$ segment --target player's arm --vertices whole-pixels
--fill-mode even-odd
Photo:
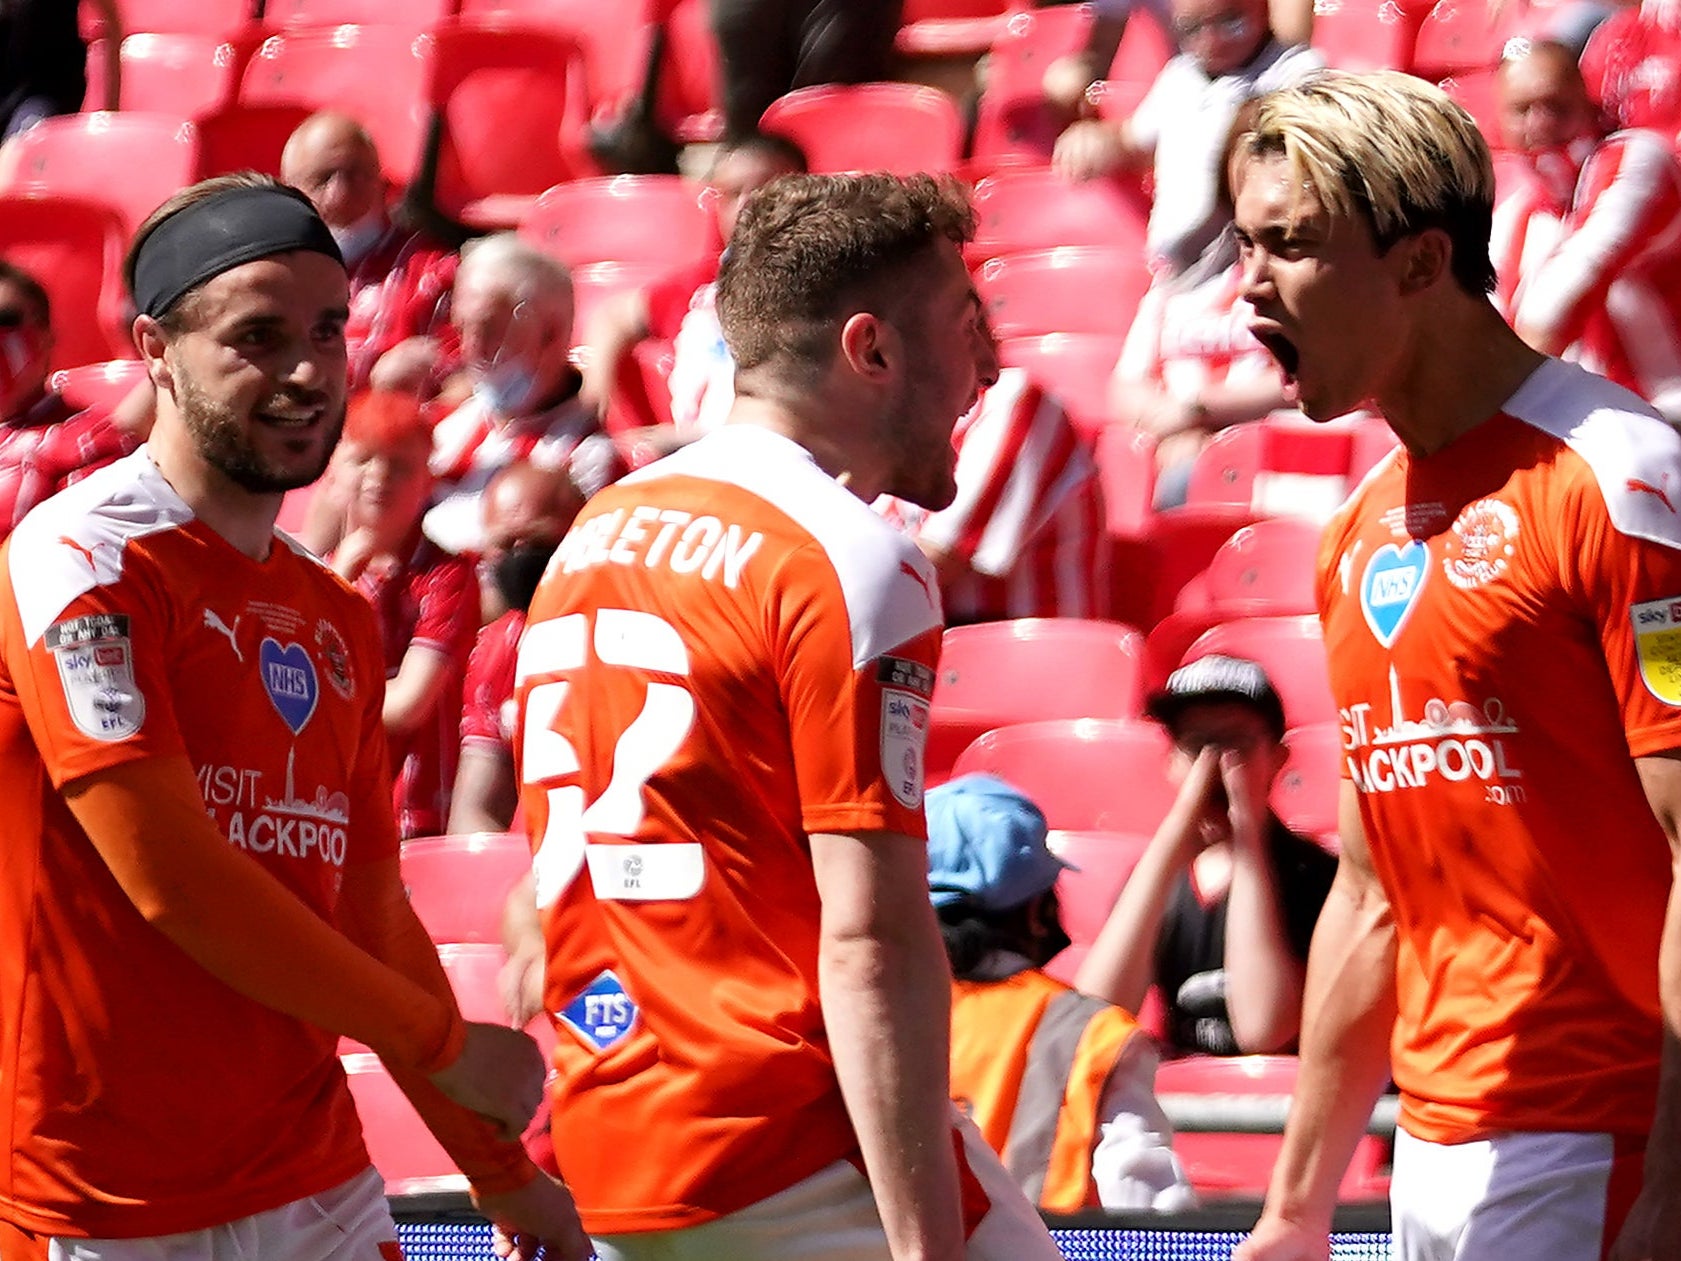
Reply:
[[[1074,987],[1137,1014],[1154,977],[1157,947],[1166,910],[1176,884],[1202,847],[1198,827],[1219,776],[1218,751],[1211,747],[1200,752],[1170,808],[1125,884],[1074,978]]]
[[[1221,756],[1221,772],[1231,810],[1233,873],[1228,899],[1224,954],[1228,1018],[1239,1049],[1249,1054],[1278,1052],[1294,1043],[1300,1028],[1305,967],[1292,948],[1285,917],[1282,894],[1269,851],[1267,797],[1270,767],[1257,754],[1226,751]]]
[[[926,847],[920,842],[892,832],[813,833],[810,846],[821,907],[819,978],[822,1009],[839,1084],[858,1137],[894,1258],[959,1258],[965,1252],[949,1098],[950,973],[926,887]]]
[[[1670,1261],[1681,1256],[1681,891],[1673,884],[1667,905],[1659,951],[1659,979],[1664,1029],[1658,1098],[1645,1154],[1644,1185],[1609,1256],[1612,1261]],[[1673,867],[1681,872],[1681,749],[1635,760],[1647,800],[1669,840]]]
[[[1370,859],[1353,785],[1343,783],[1339,819],[1343,849],[1336,877],[1316,928],[1307,965],[1300,1070],[1281,1151],[1273,1173],[1263,1213],[1250,1239],[1234,1252],[1234,1261],[1325,1261],[1329,1254],[1328,1236],[1339,1183],[1390,1073],[1390,1040],[1395,1018],[1395,931],[1390,904]]]

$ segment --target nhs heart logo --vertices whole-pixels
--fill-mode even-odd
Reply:
[[[273,705],[294,735],[298,735],[314,713],[319,697],[318,682],[314,666],[305,649],[296,642],[282,647],[274,638],[264,637],[259,648],[259,665],[262,684]]]
[[[1390,543],[1376,550],[1365,568],[1360,587],[1361,604],[1365,619],[1374,636],[1383,647],[1390,648],[1417,601],[1428,574],[1429,556],[1427,545],[1417,540],[1411,540],[1403,547]]]

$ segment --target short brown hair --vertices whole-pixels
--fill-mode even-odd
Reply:
[[[718,313],[727,344],[739,369],[750,369],[777,358],[808,372],[823,367],[833,352],[835,329],[866,291],[943,239],[962,245],[974,235],[975,217],[965,190],[953,180],[873,173],[850,175],[790,175],[775,180],[757,192],[742,210],[718,276]]]

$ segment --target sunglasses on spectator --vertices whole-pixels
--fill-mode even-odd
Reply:
[[[1206,32],[1227,39],[1243,38],[1252,32],[1252,22],[1248,16],[1237,14],[1228,15],[1201,19],[1177,20],[1172,25],[1173,32],[1181,42],[1189,41]]]

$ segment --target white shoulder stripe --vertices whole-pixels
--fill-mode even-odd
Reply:
[[[666,476],[686,476],[735,485],[769,503],[814,537],[836,572],[848,612],[855,669],[896,646],[943,624],[936,573],[921,551],[864,503],[821,470],[809,453],[789,439],[756,425],[727,424],[671,455],[620,480],[619,486]]]
[[[1623,534],[1681,549],[1681,436],[1650,406],[1628,390],[1572,364],[1551,358],[1533,373],[1503,407],[1506,414],[1557,437],[1581,457],[1595,477],[1613,526]]]
[[[49,498],[25,516],[11,537],[9,575],[27,644],[33,647],[53,621],[79,596],[97,587],[116,582],[122,575],[126,546],[131,540],[181,526],[194,518],[191,511],[159,473],[144,447]]]

